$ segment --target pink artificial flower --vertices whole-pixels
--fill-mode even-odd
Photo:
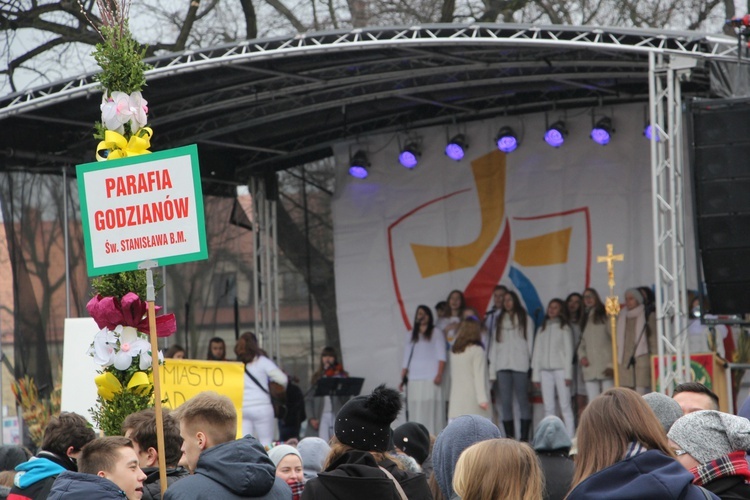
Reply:
[[[99,295],[92,298],[87,305],[87,310],[99,327],[114,330],[120,325],[134,328],[143,333],[150,334],[150,328],[148,318],[148,303],[141,300],[137,294],[130,292],[123,297],[121,301],[114,297],[103,297]],[[167,337],[176,332],[176,320],[174,314],[156,316],[157,337]],[[162,308],[155,307],[155,312]]]

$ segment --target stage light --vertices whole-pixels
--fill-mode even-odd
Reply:
[[[645,126],[643,134],[648,140],[652,140],[653,132],[652,126],[650,124]],[[655,138],[656,142],[660,142],[660,134],[656,133]]]
[[[399,160],[400,164],[406,168],[412,169],[417,166],[419,159],[421,155],[421,149],[418,143],[414,142],[410,142],[402,150],[399,155]]]
[[[562,121],[557,121],[550,126],[547,130],[544,135],[544,139],[549,145],[553,147],[558,148],[564,144],[565,137],[568,133],[565,123]]]
[[[367,155],[364,151],[360,150],[354,154],[351,160],[349,170],[349,174],[356,178],[360,179],[364,179],[368,176],[368,172],[370,165]]]
[[[590,136],[592,140],[598,144],[605,146],[610,142],[611,136],[614,131],[610,117],[604,117],[598,120],[592,129]]]
[[[468,145],[463,134],[458,134],[451,139],[446,146],[445,150],[445,154],[450,158],[456,161],[460,161],[464,157],[466,148],[468,150]]]
[[[503,126],[498,132],[496,139],[497,149],[505,153],[510,153],[517,149],[519,142],[512,128],[507,126]]]

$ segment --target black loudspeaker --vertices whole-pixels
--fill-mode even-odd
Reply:
[[[750,125],[750,100],[723,99],[719,100],[693,100],[690,106],[691,157],[696,237],[699,265],[702,269],[707,299],[704,303],[704,313],[725,315],[750,313]]]

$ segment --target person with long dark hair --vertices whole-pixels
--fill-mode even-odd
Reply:
[[[546,314],[540,329],[536,336],[532,361],[532,380],[536,386],[541,388],[545,412],[545,416],[555,415],[556,411],[555,397],[557,396],[565,425],[570,437],[574,436],[575,428],[575,422],[571,404],[570,387],[572,383],[573,369],[572,365],[573,353],[573,340],[566,313],[565,303],[558,297],[549,302]]]
[[[403,359],[400,389],[407,388],[407,410],[409,414],[409,420],[423,423],[432,434],[438,434],[444,425],[444,407],[441,384],[446,361],[445,339],[441,330],[434,326],[432,313],[426,305],[419,305],[416,310],[413,329],[407,336]]]
[[[249,434],[253,436],[264,445],[273,443],[276,420],[269,390],[269,380],[286,387],[288,380],[286,375],[272,360],[268,358],[258,344],[255,334],[251,332],[245,332],[240,336],[235,347],[235,351],[238,361],[245,363],[245,378],[243,398],[242,425],[243,435]]]
[[[222,361],[226,361],[226,345],[224,340],[220,337],[214,337],[209,340],[207,356],[206,360]]]
[[[341,397],[323,396],[325,397],[309,397],[308,402],[309,412],[311,416],[307,423],[309,427],[306,436],[314,436],[316,430],[318,436],[328,442],[333,435],[334,417],[347,400]],[[348,373],[344,370],[343,365],[339,362],[336,349],[331,346],[325,346],[321,352],[319,367],[313,375],[311,381],[311,387],[324,378],[337,378],[348,377]]]
[[[582,336],[578,348],[578,357],[582,370],[587,394],[590,401],[606,390],[614,386],[612,359],[611,331],[605,308],[597,291],[592,288],[587,288],[583,293],[584,311],[582,319]]]
[[[490,380],[498,380],[499,395],[502,406],[502,419],[506,437],[515,438],[513,407],[513,399],[518,400],[521,422],[521,439],[527,442],[532,420],[532,411],[528,395],[528,373],[533,347],[533,336],[529,330],[529,318],[516,293],[508,290],[504,296],[503,308],[498,317],[495,330],[492,334],[490,353]]]

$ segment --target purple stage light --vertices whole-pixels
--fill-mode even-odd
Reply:
[[[591,132],[590,137],[598,144],[603,145],[607,145],[610,141],[610,137],[611,139],[610,133],[606,130],[602,128],[593,128]]]
[[[364,166],[356,165],[352,165],[349,169],[349,174],[354,177],[359,179],[363,179],[367,178],[368,174],[368,170]]]
[[[593,127],[590,135],[591,139],[598,144],[603,146],[608,144],[611,140],[611,136],[614,131],[610,117],[604,117],[599,120],[596,123]]]
[[[363,150],[358,150],[351,159],[349,170],[349,174],[356,178],[360,179],[364,179],[368,177],[368,171],[370,164],[367,155]]]
[[[496,140],[497,148],[504,153],[508,153],[512,152],[517,149],[519,143],[517,138],[512,128],[508,127],[502,127],[498,133]]]
[[[412,169],[418,165],[419,159],[421,155],[421,148],[419,142],[412,141],[405,146],[399,155],[399,160],[400,164],[406,168]]]
[[[563,145],[564,141],[564,135],[561,130],[555,128],[551,128],[546,131],[544,136],[544,140],[551,146],[557,148]]]
[[[465,137],[461,134],[459,134],[452,138],[447,145],[445,149],[445,154],[450,158],[456,161],[460,161],[465,155],[465,151],[468,147],[465,141]]]
[[[456,161],[460,161],[464,157],[465,153],[463,149],[460,145],[453,143],[446,145],[445,153],[448,157]]]
[[[651,125],[647,125],[644,130],[644,135],[648,140],[652,140],[653,132],[653,130]],[[660,135],[657,133],[655,137],[656,142],[660,142]]]

